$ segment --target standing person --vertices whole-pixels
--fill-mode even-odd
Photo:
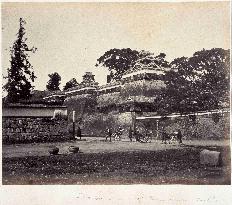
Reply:
[[[108,129],[107,129],[104,131],[105,135],[105,141],[107,141],[108,135]]]
[[[163,130],[162,135],[162,143],[166,144],[166,139],[167,141],[168,136],[165,130]]]
[[[110,139],[110,143],[111,142],[112,132],[110,128],[108,128],[107,131],[106,142],[109,136]]]
[[[130,125],[129,129],[129,133],[127,134],[129,134],[129,138],[132,143],[132,129]]]
[[[182,144],[182,134],[180,129],[178,129],[177,137],[179,141],[179,144]]]
[[[77,130],[77,137],[81,138],[80,139],[81,141],[82,132],[81,134],[81,129],[78,125]]]
[[[138,141],[139,143],[139,139],[140,140],[138,135],[135,129],[133,132],[134,137],[137,143]]]
[[[108,133],[110,140],[111,143],[112,132],[110,127]]]
[[[106,142],[108,140],[109,134],[109,128],[107,128],[105,132],[106,136]]]

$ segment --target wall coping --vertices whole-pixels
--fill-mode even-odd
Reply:
[[[67,108],[67,106],[56,105],[52,105],[36,104],[30,104],[32,105],[26,104],[6,104],[8,105],[3,105],[3,109],[6,108]]]
[[[44,118],[48,119],[52,119],[52,117],[50,116],[33,116],[27,115],[29,116],[2,116],[2,120],[3,119],[9,118],[8,119],[10,118],[11,119],[15,118],[13,119],[18,119],[16,118],[21,119],[29,118],[38,119],[46,119]]]

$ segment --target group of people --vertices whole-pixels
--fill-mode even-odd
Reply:
[[[163,131],[162,134],[162,143],[163,143],[167,144],[167,140],[168,140],[170,144],[171,141],[178,140],[179,144],[182,144],[182,137],[183,137],[180,129],[178,129],[178,131],[171,134],[172,135],[167,134],[167,132]]]
[[[171,134],[169,134],[165,131],[163,129],[162,134],[162,143],[168,144],[167,143],[168,140],[169,142],[169,143],[174,140],[178,140],[179,144],[182,144],[182,137],[183,137],[180,129],[178,129],[178,131]],[[117,132],[113,133],[111,128],[107,128],[106,139],[107,142],[108,138],[110,139],[108,140],[112,141],[112,137],[114,137],[116,141],[119,138],[120,141],[123,130],[120,126],[116,131]],[[133,131],[130,125],[128,132],[128,136],[131,142],[133,141],[133,136],[135,139],[137,141],[136,135],[134,136]],[[79,126],[77,128],[76,135],[80,140],[82,136],[81,129]]]
[[[178,129],[178,131],[171,134],[166,134],[168,133],[163,130],[162,135],[162,143],[168,144],[167,143],[168,140],[170,144],[172,142],[170,141],[178,140],[179,144],[182,144],[182,137],[183,137],[180,129]],[[131,142],[133,141],[133,137],[135,137],[135,140],[138,141],[138,140],[134,134],[132,129],[130,125],[128,132],[128,136]],[[114,135],[114,133],[112,133],[112,129],[110,128],[107,129],[106,142],[108,139],[108,137],[110,141],[112,141],[112,137],[116,137]],[[116,136],[121,135],[122,129],[120,128],[115,132]]]
[[[113,139],[118,141],[121,140],[121,136],[123,131],[124,130],[120,127],[113,133],[111,128],[107,128],[106,135],[106,142],[108,139],[108,137],[110,141],[112,141],[112,137],[115,138]]]

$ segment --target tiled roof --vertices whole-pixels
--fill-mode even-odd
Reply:
[[[108,83],[104,85],[99,86],[99,89],[108,88],[112,87],[113,86],[117,86],[121,85],[121,82],[119,81],[115,81]]]
[[[81,83],[78,85],[74,87],[70,88],[66,90],[65,91],[65,92],[81,89],[87,87],[93,87],[98,88],[98,83],[96,82],[91,82],[87,83]]]

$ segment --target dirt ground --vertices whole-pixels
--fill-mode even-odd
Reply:
[[[2,148],[3,157],[15,157],[38,156],[48,156],[49,154],[48,150],[51,146],[55,146],[59,148],[59,154],[69,154],[68,147],[71,146],[79,146],[81,153],[98,153],[121,152],[144,151],[154,151],[170,149],[181,149],[186,146],[203,146],[211,147],[218,146],[222,147],[231,145],[229,140],[220,140],[222,141],[214,140],[187,140],[182,142],[185,146],[181,146],[177,143],[167,144],[162,144],[160,140],[154,140],[150,143],[140,143],[135,141],[131,142],[127,140],[117,141],[112,140],[112,142],[107,141],[103,138],[88,137],[83,139],[83,141],[56,142],[54,143],[38,143],[24,144],[4,145]]]
[[[117,141],[107,142],[102,139],[96,138],[86,138],[86,141],[73,141],[67,142],[7,145],[3,145],[3,169],[2,167],[3,184],[230,184],[230,175],[231,171],[230,164],[230,153],[229,140],[219,141],[208,140],[204,141],[195,140],[189,141],[183,141],[184,145],[174,144],[162,144],[161,141],[153,141],[150,143],[143,143],[124,141]],[[220,166],[214,167],[205,166],[200,164],[199,158],[200,152],[204,149],[216,150],[222,152],[222,162]],[[59,147],[60,151],[58,155],[49,155],[48,150],[50,146],[55,146]],[[80,147],[80,152],[75,154],[68,152],[68,147],[72,145]]]

